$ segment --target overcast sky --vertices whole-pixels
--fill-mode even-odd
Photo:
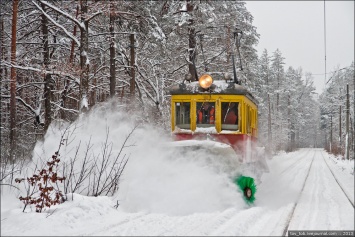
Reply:
[[[257,27],[257,31],[260,35],[259,44],[257,47],[259,57],[266,47],[270,56],[278,48],[285,59],[285,71],[290,66],[297,68],[302,67],[303,72],[311,72],[314,76],[314,83],[316,87],[316,92],[320,93],[323,91],[325,80],[327,80],[331,77],[332,73],[338,66],[341,68],[350,66],[354,58],[354,1],[325,1],[326,17],[326,59],[327,79],[324,77],[325,67],[324,24],[324,1],[246,1],[246,6],[249,11],[254,17],[253,25]]]

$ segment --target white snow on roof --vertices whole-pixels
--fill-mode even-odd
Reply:
[[[213,80],[213,85],[215,85],[216,86],[214,90],[214,92],[220,92],[228,88],[228,83],[226,81],[222,80],[215,80],[214,82]],[[185,83],[186,87],[186,89],[194,93],[195,92],[199,92],[199,87],[200,89],[199,82],[197,81],[193,81],[195,82]]]

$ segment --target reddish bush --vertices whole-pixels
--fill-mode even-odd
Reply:
[[[64,200],[64,196],[61,191],[55,188],[55,186],[58,187],[57,183],[58,181],[63,182],[65,179],[65,177],[59,177],[57,174],[57,168],[60,161],[58,152],[54,152],[56,153],[52,156],[52,161],[47,161],[47,168],[39,169],[37,174],[33,174],[32,177],[24,178],[19,178],[15,179],[15,183],[20,183],[26,180],[28,184],[34,188],[38,192],[34,192],[26,197],[19,196],[19,198],[25,205],[25,209],[27,205],[35,205],[36,211],[40,213],[46,207],[50,208],[52,205],[61,204]],[[33,195],[39,192],[39,195]]]

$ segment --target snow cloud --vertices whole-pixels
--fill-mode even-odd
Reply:
[[[114,202],[118,201],[122,210],[126,212],[135,212],[162,213],[170,215],[180,215],[216,211],[222,211],[230,207],[245,207],[241,194],[237,188],[232,182],[232,173],[228,173],[225,168],[226,164],[204,150],[199,150],[187,152],[182,148],[173,147],[170,143],[172,140],[169,132],[163,132],[152,126],[140,124],[134,131],[127,141],[121,153],[120,158],[129,159],[121,177],[118,191],[111,197]],[[139,119],[128,115],[133,113],[127,112],[124,106],[111,102],[92,109],[89,113],[79,118],[66,131],[70,136],[65,140],[60,152],[60,156],[63,162],[68,162],[76,155],[78,159],[76,168],[79,173],[81,159],[84,159],[89,143],[91,147],[89,151],[91,159],[101,159],[106,138],[113,158],[117,156],[126,138],[139,123]],[[43,142],[37,144],[34,153],[34,163],[45,162],[58,148],[60,137],[68,126],[67,124],[59,126],[53,124],[46,135]]]

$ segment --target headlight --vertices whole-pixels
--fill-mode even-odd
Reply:
[[[202,88],[207,89],[211,86],[213,82],[213,78],[209,75],[207,74],[202,75],[199,79],[199,84]]]

